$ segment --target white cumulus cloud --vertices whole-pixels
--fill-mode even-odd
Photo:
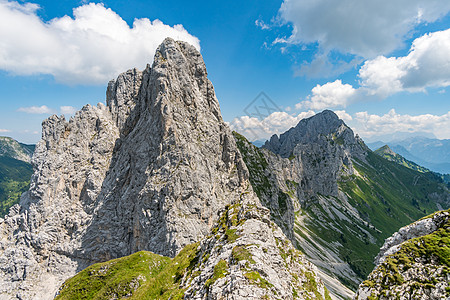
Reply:
[[[71,106],[61,106],[60,109],[61,114],[73,115],[77,110],[75,107]]]
[[[338,1],[332,0],[284,0],[279,11],[281,21],[291,24],[293,28],[291,36],[283,41],[290,43],[300,43],[305,44],[318,43],[320,47],[326,51],[335,49],[343,53],[350,53],[367,58],[371,58],[381,54],[387,54],[402,46],[405,39],[409,37],[413,29],[420,24],[432,23],[446,15],[450,10],[450,1],[430,0],[425,1],[419,0],[342,0]]]
[[[144,68],[147,63],[151,63],[157,46],[167,37],[188,42],[200,49],[199,40],[187,32],[182,25],[169,26],[156,19],[152,21],[146,18],[135,19],[131,28],[118,14],[101,4],[89,3],[73,9],[73,17],[66,16],[45,22],[36,13],[40,6],[34,4],[0,0],[0,18],[5,26],[0,26],[0,69],[18,75],[51,74],[59,82],[71,84],[102,84],[115,77],[121,72],[133,67]]]
[[[438,88],[450,86],[450,29],[426,34],[414,40],[407,56],[391,57],[380,56],[366,61],[360,69],[358,74],[360,87],[356,88],[349,84],[344,84],[339,80],[316,86],[311,90],[311,94],[303,101],[296,104],[295,109],[302,109],[306,108],[316,110],[328,108],[343,108],[354,102],[374,99],[379,100],[400,92],[424,92],[429,88]]]
[[[374,94],[383,97],[390,95],[403,90],[411,92],[423,91],[427,88],[434,87],[445,87],[450,85],[450,29],[431,33],[415,39],[407,56],[401,57],[391,57],[387,58],[382,56],[366,61],[359,71],[362,86],[367,89],[369,94]]]
[[[32,114],[50,114],[54,113],[54,111],[45,105],[41,105],[43,106],[38,106],[22,107],[18,108],[18,110],[16,111]]]
[[[353,99],[355,95],[356,91],[351,85],[347,84],[343,84],[341,80],[335,80],[337,81],[327,83],[323,85],[317,85],[311,90],[312,94],[305,100],[295,105],[296,109],[304,109],[304,108],[316,110],[320,110],[325,108],[342,107],[346,107]]]
[[[244,116],[234,118],[230,124],[231,129],[242,134],[251,141],[270,138],[274,134],[280,134],[297,125],[300,120],[306,118],[313,116],[315,112],[311,110],[299,113],[298,115],[293,115],[286,112],[274,112],[263,119],[259,119],[254,117]]]
[[[351,115],[349,114],[344,110],[337,110],[335,111],[334,111],[339,118],[346,122],[352,121],[353,119]]]

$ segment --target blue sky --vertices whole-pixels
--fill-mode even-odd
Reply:
[[[53,113],[69,115],[84,105],[104,101],[107,82],[121,72],[134,66],[142,69],[149,63],[158,44],[168,35],[188,41],[200,48],[220,103],[223,116],[232,128],[252,139],[268,138],[272,133],[282,133],[300,120],[324,109],[333,109],[361,136],[369,141],[383,138],[395,132],[450,138],[450,14],[450,2],[437,0],[422,1],[416,0],[378,1],[334,0],[234,1],[106,1],[89,3],[85,1],[36,1],[32,2],[0,0],[0,135],[7,135],[27,143],[39,141],[41,121]],[[261,99],[251,103],[262,91],[270,98],[277,109],[258,116],[245,116]]]

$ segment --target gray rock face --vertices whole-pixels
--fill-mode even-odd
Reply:
[[[263,147],[282,157],[286,158],[293,154],[293,150],[299,145],[303,145],[313,143],[324,137],[332,135],[334,140],[339,144],[346,144],[347,147],[351,149],[353,155],[363,157],[364,153],[369,149],[366,146],[361,144],[358,136],[355,137],[352,130],[346,126],[344,122],[333,112],[329,110],[324,110],[324,111],[314,116],[300,121],[296,127],[290,129],[278,137],[277,135],[273,135],[270,140],[265,143]]]
[[[310,118],[300,121],[298,125],[280,136],[274,135],[260,150],[241,137],[237,136],[238,144],[250,173],[251,182],[263,204],[271,210],[274,220],[297,247],[303,251],[319,268],[331,294],[340,298],[353,297],[353,292],[339,282],[338,278],[357,286],[362,278],[355,273],[340,253],[342,245],[335,241],[325,240],[318,234],[330,230],[344,234],[349,231],[358,236],[365,237],[374,242],[374,237],[366,230],[367,222],[361,218],[357,210],[348,202],[348,198],[339,188],[339,181],[359,174],[354,167],[355,158],[365,162],[365,156],[369,150],[359,138],[332,111],[325,111]],[[311,231],[311,225],[321,228],[316,231]]]
[[[291,165],[292,171],[288,179],[299,183],[301,188],[296,191],[302,193],[297,197],[302,201],[306,201],[319,194],[338,197],[338,187],[337,180],[344,176],[350,176],[354,174],[353,159],[365,160],[365,156],[369,150],[365,145],[342,120],[340,120],[334,112],[327,110],[314,116],[300,121],[297,126],[279,136],[275,135],[262,147],[279,156],[270,155],[267,151],[265,156],[269,161],[269,165],[273,167],[274,171],[286,169],[287,165]],[[290,163],[284,159],[289,157]]]
[[[22,196],[20,204],[13,207],[0,226],[0,292],[0,299],[51,299],[62,279],[75,273],[78,263],[74,252],[81,244],[95,206],[95,200],[102,187],[102,181],[108,169],[110,159],[118,131],[110,120],[110,113],[103,104],[96,107],[86,106],[68,122],[62,117],[53,116],[43,122],[43,136],[36,148],[32,161],[35,171],[31,181],[30,190]]]
[[[134,69],[122,74],[108,85],[106,106],[100,104],[96,107],[86,106],[67,122],[63,117],[52,116],[43,123],[43,136],[36,149],[33,160],[34,172],[30,189],[0,224],[0,299],[52,299],[56,291],[64,280],[92,263],[130,254],[139,250],[148,250],[173,257],[184,245],[203,239],[218,218],[217,211],[239,197],[247,186],[248,174],[230,131],[220,115],[219,105],[200,53],[188,44],[166,39],[156,52],[153,65],[142,72]]]
[[[350,297],[354,293],[340,283],[355,290],[373,268],[373,260],[384,240],[393,232],[411,221],[411,217],[420,218],[426,212],[449,207],[449,189],[433,176],[410,170],[379,157],[369,150],[362,140],[332,112],[327,110],[312,117],[300,121],[298,125],[279,136],[275,135],[261,148],[255,147],[238,134],[234,134],[250,173],[250,180],[263,205],[270,209],[273,220],[279,225],[295,246],[306,254],[309,260],[319,268],[321,275],[331,294],[342,299]]]
[[[368,277],[359,287],[355,299],[361,300],[374,298],[379,299],[450,299],[450,268],[448,264],[448,240],[450,233],[450,210],[438,212],[424,219],[402,228],[387,239],[375,261],[376,267]]]
[[[218,225],[213,228],[213,235],[201,242],[200,247],[200,264],[193,270],[192,275],[186,278],[183,283],[187,288],[185,295],[186,299],[330,299],[328,293],[323,283],[317,276],[317,269],[307,260],[305,256],[295,249],[277,225],[270,220],[270,211],[262,206],[252,192],[241,195],[240,201],[227,207],[223,213]]]

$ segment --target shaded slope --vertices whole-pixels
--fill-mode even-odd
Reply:
[[[32,167],[29,163],[5,156],[0,156],[0,218],[3,218],[8,212],[10,207],[19,202],[21,194],[27,191],[29,187],[29,184],[32,173]]]

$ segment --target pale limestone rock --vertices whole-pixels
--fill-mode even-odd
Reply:
[[[339,299],[352,297],[354,292],[340,282],[337,277],[344,278],[357,286],[362,280],[339,254],[340,244],[321,239],[316,233],[309,230],[306,225],[314,223],[333,231],[340,232],[347,230],[366,237],[374,244],[375,238],[365,229],[367,222],[361,218],[357,210],[349,203],[346,195],[339,190],[338,180],[357,174],[354,165],[354,158],[365,162],[365,156],[369,150],[350,128],[332,112],[327,110],[310,118],[300,121],[297,126],[278,136],[274,135],[260,150],[246,141],[238,142],[245,161],[250,170],[252,183],[263,204],[270,209],[273,219],[283,230],[286,235],[320,270],[319,274],[329,288],[331,295]],[[340,223],[330,223],[309,215],[304,210],[313,204],[322,209],[316,211],[317,215],[337,216],[348,224],[347,228],[342,228]],[[264,168],[258,169],[257,165],[264,165]],[[238,141],[243,139],[236,135]]]
[[[248,172],[230,130],[221,117],[219,105],[200,53],[193,46],[167,38],[157,49],[153,65],[142,72],[133,69],[122,74],[108,85],[107,106],[100,104],[96,107],[86,106],[68,121],[61,117],[53,116],[43,122],[43,134],[33,158],[34,173],[30,189],[0,224],[0,299],[52,299],[62,282],[90,264],[130,254],[140,250],[147,250],[172,257],[186,245],[204,239],[218,219],[218,211],[244,197],[255,206],[260,204],[248,182]],[[263,218],[256,215],[240,226],[243,235],[256,240],[255,233],[264,232],[262,241],[270,250],[270,256],[264,258],[267,265],[268,278],[282,295],[288,297],[291,292],[290,287],[277,276],[277,271],[287,272],[274,242],[273,234],[284,240],[282,233],[276,226],[260,223]],[[319,280],[312,272],[311,277],[317,279],[321,295],[325,292]],[[256,250],[254,255],[264,255]],[[246,294],[256,297],[260,294]]]
[[[214,235],[202,241],[199,247],[201,264],[192,271],[192,275],[187,278],[183,284],[187,287],[185,299],[321,299],[329,297],[324,285],[317,275],[317,269],[307,260],[305,256],[295,249],[277,225],[270,220],[270,211],[262,206],[254,195],[249,192],[242,195],[240,201],[228,207],[223,213],[219,225],[215,227]]]

